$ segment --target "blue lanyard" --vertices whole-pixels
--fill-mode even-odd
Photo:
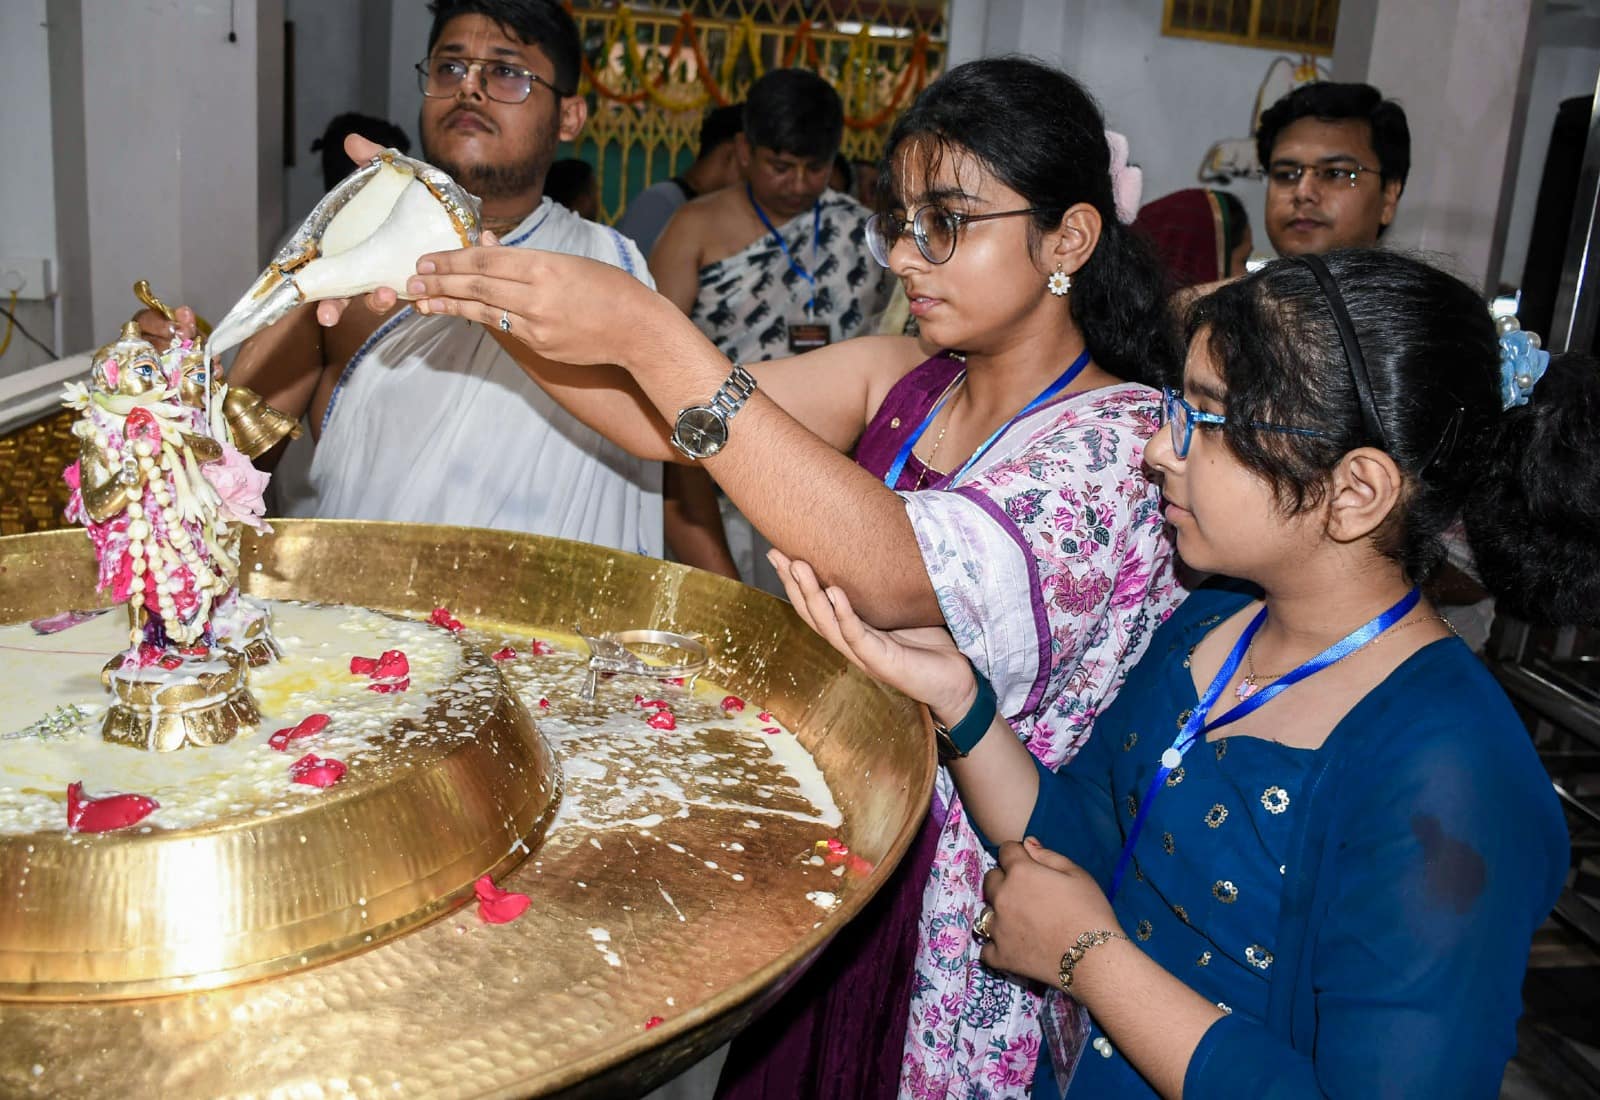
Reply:
[[[1014,425],[1056,396],[1076,379],[1088,365],[1090,354],[1086,348],[1061,375],[1022,409],[999,428],[980,446],[956,472],[945,479],[945,484],[954,485]],[[953,384],[946,394],[902,444],[884,478],[885,485],[894,490],[916,444],[954,393],[956,388]]]
[[[1244,718],[1293,685],[1329,667],[1367,645],[1410,613],[1421,599],[1420,589],[1414,587],[1394,605],[1267,687],[1251,695],[1214,722],[1205,721],[1217,699],[1237,671],[1255,634],[1266,620],[1267,610],[1263,607],[1244,630],[1196,706],[1192,709],[1171,747],[1163,751],[1159,767],[1146,792],[1112,875],[1108,898],[1115,898],[1153,803],[1169,775],[1181,764],[1184,755],[1203,735]]]
[[[813,313],[816,300],[816,278],[793,255],[787,243],[755,199],[752,187],[747,183],[746,188],[747,196],[753,209],[762,223],[777,243],[788,262],[792,271],[808,283],[811,293],[807,308],[808,318]],[[812,259],[815,261],[819,244],[821,203],[819,199],[813,207],[813,216]]]

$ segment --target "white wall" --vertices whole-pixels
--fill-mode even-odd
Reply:
[[[321,154],[311,152],[309,147],[335,115],[361,110],[361,66],[352,63],[363,34],[362,7],[351,0],[286,0],[285,16],[295,24],[293,107],[295,114],[295,166],[286,170],[286,202],[290,224],[298,224],[324,193]]]
[[[424,5],[406,0],[393,0],[390,53],[388,117],[407,132],[412,139],[414,151],[421,152],[417,124],[423,97],[418,87],[415,65],[422,60],[427,51],[427,37],[432,21]]]
[[[46,0],[5,0],[0,5],[0,166],[0,258],[48,259],[53,270],[57,265],[54,189]],[[59,341],[52,302],[20,300],[15,311],[20,322],[37,337],[52,347]],[[13,334],[8,350],[0,358],[0,376],[10,375],[51,358],[19,335]],[[4,270],[0,269],[0,306],[10,302]],[[7,326],[0,317],[0,341]]]
[[[1143,167],[1146,202],[1180,189],[1199,186],[1197,172],[1204,155],[1216,141],[1249,136],[1256,93],[1278,52],[1160,35],[1162,4],[1117,0],[1085,0],[1083,21],[1065,63],[1100,100],[1111,128],[1129,136],[1132,159]],[[1266,193],[1260,181],[1235,180],[1226,187],[1240,198],[1250,217],[1258,252],[1270,252],[1261,221]]]
[[[1277,52],[1160,35],[1162,5],[1150,0],[951,0],[952,60],[1017,52],[1029,54],[1062,66],[1083,82],[1101,103],[1109,126],[1130,138],[1131,159],[1143,169],[1145,203],[1179,189],[1200,186],[1196,173],[1205,154],[1216,141],[1249,136],[1256,92]],[[1259,250],[1267,247],[1260,225],[1265,190],[1259,182],[1235,180],[1226,187],[1240,197],[1251,218]]]
[[[1543,0],[1366,0],[1340,9],[1340,39],[1353,19],[1372,20],[1364,58],[1350,42],[1340,41],[1335,74],[1339,80],[1367,80],[1404,105],[1412,134],[1412,168],[1396,221],[1385,240],[1389,246],[1450,256],[1447,266],[1481,287],[1498,282],[1505,225],[1509,219],[1527,82],[1534,54],[1532,32]]]

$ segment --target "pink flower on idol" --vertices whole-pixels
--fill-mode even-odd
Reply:
[[[221,499],[221,510],[224,517],[235,522],[247,524],[259,531],[271,531],[262,519],[265,509],[263,493],[271,476],[256,469],[247,457],[231,445],[223,444],[222,459],[205,464],[201,468],[205,477]]]
[[[1040,1041],[1038,1032],[1030,1032],[1014,1040],[988,1068],[986,1074],[992,1084],[1000,1088],[1025,1086],[1032,1081],[1039,1054]]]

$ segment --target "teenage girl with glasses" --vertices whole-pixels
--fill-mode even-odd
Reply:
[[[1084,89],[1062,72],[1022,59],[991,59],[957,67],[930,86],[898,121],[886,146],[880,214],[864,244],[903,281],[933,357],[911,337],[866,337],[749,369],[757,388],[726,422],[727,445],[703,463],[739,508],[784,553],[810,561],[879,627],[948,626],[994,685],[1013,729],[1048,767],[1068,760],[1178,597],[1156,494],[1141,471],[1143,449],[1161,422],[1160,393],[1146,385],[1177,365],[1177,341],[1164,308],[1161,272],[1148,250],[1118,219],[1104,119]],[[978,887],[985,856],[945,777],[923,838],[867,918],[735,1055],[724,1078],[752,1094],[814,1098],[893,1096],[902,1084],[916,1095],[1022,1096],[1038,1046],[1036,994],[979,966],[967,929],[981,906]],[[420,311],[456,313],[487,325],[554,397],[595,429],[642,457],[682,460],[667,438],[681,410],[706,403],[730,375],[730,364],[667,302],[592,264],[553,254],[489,247],[423,258],[414,290]]]
[[[1600,473],[1594,430],[1600,383],[1593,360],[1549,357],[1512,336],[1502,350],[1481,299],[1460,281],[1399,254],[1355,251],[1279,262],[1198,302],[1173,423],[1146,447],[1184,561],[1245,583],[1199,589],[1164,624],[1082,752],[1058,773],[1038,766],[1002,729],[983,678],[937,631],[881,632],[860,622],[840,587],[821,588],[808,565],[782,562],[795,603],[821,633],[870,672],[927,703],[963,756],[950,766],[973,821],[1000,851],[977,928],[985,964],[1054,987],[1034,1096],[1414,1096],[1495,1097],[1514,1045],[1530,939],[1559,896],[1569,863],[1563,815],[1525,729],[1492,677],[1417,590],[1443,560],[1443,531],[1462,515],[1485,583],[1507,611],[1543,623],[1600,621],[1600,529],[1589,507]]]

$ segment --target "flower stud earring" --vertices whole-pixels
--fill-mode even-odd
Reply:
[[[1062,270],[1058,263],[1055,271],[1048,276],[1047,287],[1051,294],[1060,297],[1066,296],[1071,288],[1071,277]]]

